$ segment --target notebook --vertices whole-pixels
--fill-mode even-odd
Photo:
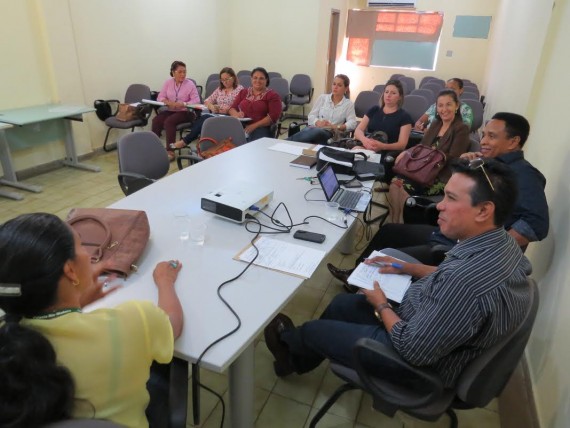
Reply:
[[[327,163],[317,174],[318,179],[326,197],[327,201],[338,202],[340,209],[349,209],[353,211],[361,212],[365,211],[371,199],[371,194],[366,192],[359,192],[346,190],[341,188],[336,176],[331,165]]]
[[[290,166],[298,167],[306,169],[309,169],[316,165],[317,161],[316,157],[302,155],[290,162]]]
[[[411,283],[411,276],[404,274],[382,274],[378,272],[379,268],[375,266],[360,263],[353,271],[347,280],[348,283],[359,287],[372,290],[374,281],[378,281],[381,288],[384,292],[387,298],[400,304]],[[372,258],[376,256],[385,256],[385,254],[379,251],[373,251],[368,258]]]

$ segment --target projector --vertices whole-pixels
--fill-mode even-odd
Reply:
[[[258,210],[262,210],[273,198],[273,190],[269,189],[259,185],[243,181],[236,181],[231,184],[225,186],[216,191],[212,191],[201,198],[201,209],[211,212],[221,217],[240,223],[244,222],[247,214],[253,214]]]

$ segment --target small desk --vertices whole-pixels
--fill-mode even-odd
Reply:
[[[151,228],[151,239],[139,263],[139,270],[126,281],[124,288],[91,305],[89,310],[99,307],[112,307],[127,300],[142,299],[157,302],[157,293],[152,277],[152,272],[157,262],[163,260],[180,259],[183,265],[177,281],[176,288],[184,310],[184,329],[175,344],[175,355],[190,362],[195,362],[200,354],[209,344],[235,327],[238,322],[219,299],[216,292],[218,285],[240,273],[247,264],[231,259],[255,236],[246,231],[243,225],[219,218],[200,209],[200,200],[207,192],[219,189],[233,179],[262,184],[274,189],[273,208],[280,202],[285,202],[295,223],[301,222],[308,215],[324,215],[324,202],[307,202],[303,195],[311,188],[318,189],[309,193],[309,199],[325,199],[321,188],[296,178],[315,175],[315,171],[288,166],[295,156],[267,149],[282,140],[262,138],[199,163],[162,179],[112,205],[111,208],[146,210]],[[254,340],[268,323],[290,300],[302,283],[302,279],[253,265],[241,278],[225,286],[221,292],[241,317],[242,325],[238,331],[211,349],[202,360],[202,367],[221,373],[229,368],[230,426],[234,428],[253,427],[254,365]],[[207,223],[206,241],[203,247],[182,244],[179,239],[173,215],[181,210]],[[310,219],[311,223],[298,228],[326,234],[326,241],[322,244],[293,240],[293,233],[274,235],[276,239],[293,242],[330,252],[347,231],[336,227],[318,219]],[[289,221],[282,210],[276,217],[284,222]],[[269,219],[259,214],[260,222],[270,224]],[[304,143],[291,143],[305,148]],[[349,216],[349,226],[355,220]]]
[[[64,165],[85,170],[96,172],[100,171],[100,167],[83,164],[78,161],[70,120],[83,121],[83,114],[96,110],[91,107],[74,105],[54,104],[47,105],[37,106],[6,110],[0,110],[0,123],[15,126],[25,126],[46,121],[68,119],[63,121],[65,128],[65,144],[66,156],[63,161]],[[4,174],[3,178],[0,179],[0,184],[13,187],[20,189],[37,193],[42,191],[41,186],[34,185],[30,185],[18,182],[12,162],[7,134],[4,128],[0,127],[0,159]],[[4,196],[9,198],[19,200],[23,198],[21,194],[10,192],[1,192],[0,196]]]

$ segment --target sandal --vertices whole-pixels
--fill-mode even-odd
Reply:
[[[170,148],[171,150],[180,149],[187,147],[187,144],[182,140],[177,141],[177,142],[170,144]]]

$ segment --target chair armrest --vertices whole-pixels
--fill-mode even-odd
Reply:
[[[406,362],[394,349],[371,339],[364,338],[357,341],[353,349],[353,358],[356,370],[362,382],[371,394],[393,405],[411,409],[421,407],[432,402],[443,393],[443,385],[438,374],[429,369],[413,366]],[[377,365],[387,365],[387,370],[381,373],[377,372]],[[375,364],[374,368],[367,367],[372,353]],[[388,372],[393,376],[387,376]],[[377,374],[370,371],[375,370]]]
[[[151,181],[156,181],[141,174],[135,173],[124,172],[118,174],[118,177],[123,178],[142,179],[148,180]]]
[[[126,172],[124,173],[119,173],[117,178],[120,186],[122,190],[125,195],[129,195],[155,182],[156,180],[151,179],[140,174],[134,173],[130,173]],[[124,179],[131,179],[127,185],[127,181]]]
[[[195,154],[192,154],[188,155],[181,155],[177,156],[176,160],[179,171],[183,169],[182,162],[184,160],[188,160],[189,162],[189,166],[193,165],[204,160],[204,159]]]

